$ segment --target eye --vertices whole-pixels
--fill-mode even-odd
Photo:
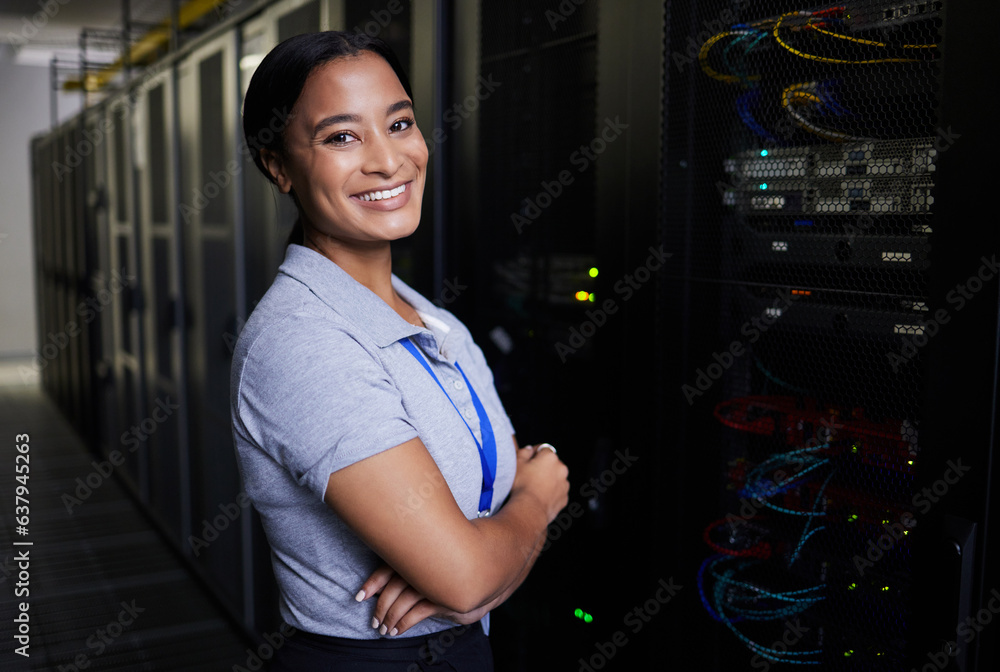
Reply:
[[[347,132],[338,132],[329,136],[324,140],[324,144],[329,144],[341,146],[354,142],[356,139],[353,135]]]
[[[390,132],[396,133],[404,131],[408,129],[413,126],[415,122],[412,118],[407,118],[396,120],[390,127]]]

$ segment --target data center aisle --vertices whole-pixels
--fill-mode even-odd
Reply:
[[[0,472],[0,670],[92,670],[167,671],[230,670],[246,664],[248,644],[199,587],[112,475],[98,482],[90,454],[38,386],[0,385],[0,434],[3,444]],[[17,535],[15,460],[25,432],[29,435],[28,522],[26,536]],[[16,622],[21,603],[28,603],[30,659],[17,655]],[[24,550],[28,555],[25,576],[14,557]],[[76,480],[90,474],[89,497]],[[63,499],[64,494],[79,499],[79,505]],[[31,541],[32,546],[13,546],[18,541]]]

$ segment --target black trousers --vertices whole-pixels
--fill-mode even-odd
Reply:
[[[325,636],[299,631],[286,640],[276,652],[270,666],[270,672],[493,672],[494,668],[490,645],[480,623],[459,626],[427,636],[387,638],[372,640],[360,640]]]

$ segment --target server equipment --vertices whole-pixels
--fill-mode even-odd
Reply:
[[[995,542],[988,536],[994,394],[965,395],[966,380],[984,392],[994,381],[997,293],[982,271],[996,247],[996,234],[968,230],[963,205],[997,143],[978,116],[961,112],[975,86],[969,68],[996,69],[974,21],[990,21],[992,10],[951,2],[853,2],[810,7],[766,0],[740,3],[668,3],[663,167],[664,237],[668,248],[683,253],[685,270],[663,282],[664,308],[684,326],[663,332],[665,345],[681,356],[667,366],[668,402],[661,437],[676,437],[680,468],[695,487],[674,480],[680,494],[677,539],[702,538],[701,557],[682,553],[693,579],[689,608],[700,608],[699,631],[712,647],[678,652],[686,661],[708,659],[712,669],[814,666],[826,670],[990,669],[996,654],[990,642],[966,632],[995,580]],[[950,290],[971,276],[985,297],[976,314],[959,311],[968,299]],[[978,362],[976,373],[954,368],[958,362]],[[954,426],[956,411],[970,423]]]

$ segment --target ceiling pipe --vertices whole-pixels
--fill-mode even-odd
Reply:
[[[109,84],[116,75],[125,68],[127,74],[131,66],[148,64],[156,59],[162,49],[171,45],[171,35],[193,24],[207,14],[228,1],[226,0],[189,0],[180,7],[176,14],[176,19],[172,16],[157,24],[141,37],[130,47],[126,47],[122,56],[113,63],[95,72],[88,72],[83,79],[68,79],[63,84],[63,90],[75,90],[83,88],[87,92],[99,91]],[[129,20],[127,8],[128,0],[123,0],[124,18]],[[123,39],[128,39],[128,32],[123,32]],[[124,31],[130,30],[130,26],[123,26]]]

